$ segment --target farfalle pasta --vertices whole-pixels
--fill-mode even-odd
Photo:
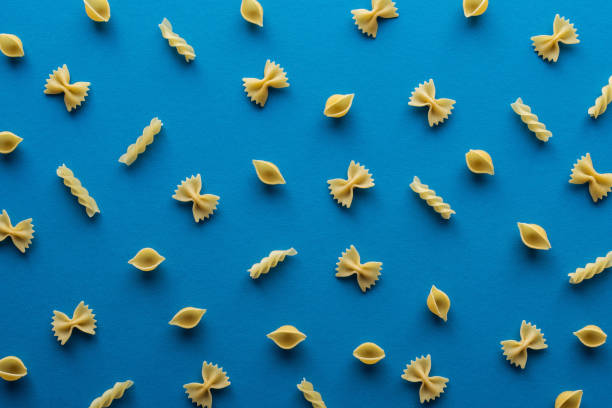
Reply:
[[[0,242],[4,241],[6,238],[10,237],[13,244],[20,252],[24,253],[31,243],[33,238],[34,232],[32,221],[32,218],[20,221],[17,225],[13,226],[11,223],[10,218],[6,210],[2,210],[0,217]]]
[[[197,326],[205,313],[206,313],[207,309],[203,309],[192,307],[185,307],[178,311],[168,324],[187,329],[191,329]]]
[[[79,179],[76,178],[71,170],[64,164],[58,167],[56,172],[59,177],[63,179],[64,185],[70,188],[71,194],[77,197],[79,204],[85,207],[87,215],[91,217],[100,212],[96,202],[89,194],[88,190],[83,187]]]
[[[143,248],[131,259],[127,262],[136,268],[142,271],[151,271],[157,268],[166,258],[158,253],[155,249],[151,248]]]
[[[585,267],[581,268],[577,268],[576,271],[567,275],[570,277],[569,282],[573,284],[578,284],[585,280],[591,279],[596,275],[602,273],[606,269],[612,267],[612,250],[603,257],[599,257],[592,263],[588,263]]]
[[[609,76],[608,84],[602,87],[600,96],[596,98],[594,106],[590,107],[588,110],[588,114],[595,119],[602,114],[607,110],[607,106],[612,102],[612,76]]]
[[[163,125],[163,123],[156,117],[150,121],[150,124],[143,129],[142,135],[137,138],[136,142],[128,147],[126,153],[121,156],[118,161],[129,166],[136,160],[138,156],[146,150],[147,146],[154,142],[154,136],[160,132]]]
[[[307,336],[295,327],[291,325],[284,325],[266,335],[270,339],[279,347],[283,349],[287,350],[295,348],[298,344],[305,340]]]
[[[419,392],[420,402],[422,403],[437,399],[442,394],[449,380],[448,378],[437,376],[430,376],[431,366],[431,356],[428,354],[425,358],[423,356],[412,361],[407,366],[401,378],[410,382],[421,383]]]
[[[545,344],[545,339],[540,329],[537,329],[536,326],[523,320],[520,329],[520,341],[512,340],[506,340],[501,342],[503,353],[506,358],[512,364],[523,369],[525,368],[527,360],[527,349],[538,350],[545,349],[549,346]]]
[[[70,73],[65,63],[62,67],[58,67],[49,77],[46,82],[44,93],[47,94],[64,94],[64,100],[66,108],[69,112],[81,105],[88,94],[90,82],[76,82],[72,84],[70,82]]]
[[[552,138],[552,133],[548,130],[547,130],[545,125],[539,121],[538,116],[532,113],[531,109],[528,105],[524,104],[520,96],[511,106],[515,113],[519,115],[522,121],[528,126],[529,130],[535,133],[536,138],[546,143],[551,136]]]
[[[196,55],[193,47],[187,43],[184,39],[177,34],[173,32],[173,28],[171,24],[167,18],[164,18],[162,22],[158,25],[161,31],[162,37],[166,39],[171,47],[176,48],[176,51],[185,58],[186,62],[189,62],[195,59]]]
[[[564,391],[558,395],[555,401],[555,408],[580,408],[581,401],[583,393],[583,390],[577,390],[575,391]]]
[[[347,175],[347,179],[331,179],[327,181],[330,191],[330,193],[337,202],[343,206],[350,208],[353,198],[353,192],[355,188],[366,189],[374,186],[374,180],[368,169],[364,166],[351,160],[348,168]]]
[[[83,332],[95,336],[96,320],[94,319],[95,315],[91,309],[81,301],[75,309],[71,318],[64,313],[56,310],[53,311],[52,325],[52,329],[60,344],[63,345],[68,341],[71,336],[73,329],[77,329]]]
[[[248,22],[263,27],[263,9],[260,3],[256,0],[242,0],[240,9],[242,17]]]
[[[212,194],[200,194],[202,187],[201,175],[197,173],[197,176],[193,176],[184,180],[180,185],[178,185],[174,195],[172,196],[175,200],[183,202],[193,202],[192,209],[193,215],[195,222],[199,222],[202,220],[206,219],[216,210],[220,197]]]
[[[0,359],[0,378],[6,381],[16,381],[22,378],[27,375],[27,369],[21,359],[15,356],[8,356]]]
[[[98,22],[108,22],[111,15],[110,8],[109,4],[107,0],[84,0],[85,8],[87,16],[92,20]]]
[[[601,174],[596,171],[593,166],[592,160],[588,152],[586,155],[581,157],[574,165],[571,172],[569,183],[574,184],[589,184],[589,192],[593,201],[595,202],[606,197],[612,188],[612,173],[607,173]]]
[[[556,62],[559,56],[559,43],[570,44],[576,44],[580,42],[578,39],[577,31],[573,24],[570,23],[569,20],[556,14],[553,24],[553,35],[540,35],[531,37],[535,51],[545,60]]]
[[[0,154],[8,154],[14,151],[23,139],[11,132],[7,131],[2,131],[0,134]]]
[[[211,389],[220,389],[228,387],[231,384],[226,372],[221,368],[216,365],[203,361],[202,372],[203,383],[193,383],[185,384],[183,387],[190,400],[199,407],[208,408],[212,407],[212,398]]]
[[[304,378],[297,386],[298,390],[302,393],[305,399],[310,402],[313,408],[326,408],[325,404],[320,393],[314,390],[313,384],[308,381]]]
[[[546,231],[540,225],[517,222],[517,224],[522,242],[528,247],[533,249],[544,250],[548,250],[552,247],[548,239]]]
[[[278,263],[283,262],[286,256],[293,256],[297,254],[297,252],[294,248],[290,248],[286,250],[275,250],[271,251],[269,255],[265,257],[259,262],[254,264],[248,271],[252,279],[257,279],[263,274],[267,274],[271,269],[276,267]]]
[[[362,292],[363,292],[375,285],[381,274],[382,266],[382,262],[376,262],[372,261],[361,264],[360,256],[355,247],[352,244],[338,259],[336,270],[336,277],[348,277],[356,274],[358,284]]]
[[[412,183],[410,184],[410,188],[416,193],[431,207],[445,219],[450,219],[452,214],[457,213],[451,209],[450,204],[444,203],[442,198],[436,195],[436,193],[434,190],[430,189],[428,185],[422,183],[418,177],[414,176]]]
[[[419,85],[412,93],[408,105],[418,107],[428,107],[428,121],[430,128],[441,123],[450,115],[456,101],[448,98],[441,98],[435,99],[436,91],[433,79],[432,79]]]
[[[258,78],[242,78],[244,89],[251,101],[254,102],[262,107],[264,107],[268,97],[268,90],[270,87],[275,88],[284,88],[289,87],[288,79],[282,67],[274,62],[267,59],[264,69],[264,77],[260,79]]]
[[[93,400],[88,408],[105,408],[110,406],[114,400],[121,399],[127,389],[133,386],[133,381],[128,380],[123,382],[116,382],[113,387],[107,390],[99,397]]]
[[[19,37],[13,34],[2,33],[0,36],[0,52],[9,57],[14,58],[18,58],[24,56],[23,44]]]
[[[397,9],[394,2],[390,0],[371,0],[372,10],[362,9],[355,9],[351,11],[357,27],[365,34],[374,38],[377,36],[378,24],[377,18],[382,18],[389,19],[398,17]]]

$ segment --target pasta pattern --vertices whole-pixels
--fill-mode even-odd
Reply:
[[[216,210],[220,197],[212,194],[200,194],[202,187],[201,175],[197,173],[197,176],[193,176],[184,180],[180,185],[178,185],[172,198],[178,201],[185,202],[193,202],[192,209],[194,220],[198,222],[207,218]]]
[[[589,184],[589,192],[593,201],[596,202],[606,196],[612,190],[612,173],[607,173],[601,174],[596,171],[593,166],[592,160],[588,152],[586,155],[581,157],[574,165],[570,177],[569,183],[574,184]]]
[[[243,86],[249,99],[262,107],[264,107],[268,97],[268,88],[284,88],[289,87],[288,79],[282,67],[274,62],[267,59],[264,69],[264,76],[262,79],[254,78],[243,78]]]
[[[253,265],[248,271],[252,279],[257,279],[263,274],[267,274],[270,270],[278,265],[278,263],[283,262],[286,256],[293,256],[297,254],[297,252],[294,248],[290,248],[286,250],[275,250],[271,251],[269,255],[265,257],[259,262]]]
[[[92,401],[89,408],[105,408],[110,406],[114,400],[122,398],[126,390],[134,384],[132,380],[128,380],[123,382],[116,382],[112,388],[107,390],[103,394]]]
[[[452,214],[457,213],[451,209],[449,204],[443,202],[443,200],[441,197],[437,196],[434,190],[430,189],[428,185],[422,183],[418,177],[414,175],[414,178],[410,186],[413,191],[419,195],[421,199],[425,200],[427,204],[431,207],[445,219],[450,219]]]
[[[429,376],[431,368],[431,356],[428,354],[425,358],[423,356],[412,361],[407,366],[401,378],[410,382],[421,382],[419,393],[421,403],[436,399],[443,393],[449,379],[444,377],[436,376]]]
[[[357,27],[365,34],[374,38],[376,38],[378,27],[377,18],[382,18],[389,19],[398,17],[397,9],[394,2],[390,0],[372,0],[372,10],[362,9],[356,9],[351,11]]]
[[[143,153],[146,149],[154,140],[154,136],[160,132],[163,125],[163,123],[156,117],[151,120],[150,124],[143,129],[142,135],[138,137],[135,143],[130,145],[127,149],[127,152],[120,157],[118,161],[129,166],[136,160],[139,154]]]
[[[52,329],[60,344],[63,345],[68,341],[71,336],[73,329],[77,329],[88,334],[93,335],[95,334],[96,320],[94,319],[95,315],[91,309],[81,301],[75,309],[71,318],[62,312],[55,310],[53,312],[54,314],[52,320]]]
[[[212,407],[212,400],[211,389],[220,389],[228,387],[231,384],[226,372],[215,364],[205,362],[204,360],[202,368],[202,373],[203,383],[191,383],[183,385],[190,400],[196,405],[204,408],[208,408]]]
[[[576,44],[580,42],[578,39],[577,31],[573,24],[571,24],[567,18],[560,17],[558,13],[555,17],[553,24],[553,35],[540,35],[531,37],[535,51],[545,60],[556,62],[559,56],[559,43],[570,44]]]
[[[595,119],[606,111],[607,107],[612,101],[612,76],[610,76],[607,84],[601,90],[601,96],[597,97],[594,105],[588,109],[588,114]]]
[[[24,253],[31,243],[33,238],[34,231],[32,222],[32,218],[20,221],[16,226],[12,226],[9,216],[5,209],[1,211],[0,218],[0,242],[4,241],[6,238],[10,237],[14,246],[21,252]]]
[[[433,79],[430,80],[419,85],[412,93],[408,105],[418,107],[428,107],[428,118],[429,126],[432,127],[441,123],[450,115],[456,101],[448,98],[435,98],[436,91]]]
[[[552,138],[552,133],[548,130],[547,130],[545,125],[539,121],[538,116],[532,113],[531,109],[528,105],[524,104],[520,96],[511,106],[514,112],[520,116],[522,121],[527,125],[529,130],[535,133],[536,138],[546,143],[551,136]]]
[[[57,175],[63,179],[64,185],[70,188],[71,194],[77,197],[79,204],[85,207],[87,215],[91,217],[100,212],[96,202],[89,194],[88,190],[83,187],[79,179],[76,178],[71,170],[63,164],[57,168]]]
[[[196,55],[193,47],[188,44],[182,37],[173,32],[173,28],[171,24],[167,18],[164,18],[162,22],[159,25],[163,38],[167,39],[170,46],[176,48],[177,52],[181,55],[183,55],[186,61],[189,62],[195,59]]]
[[[58,94],[63,93],[65,105],[68,111],[75,109],[83,102],[88,94],[90,82],[76,82],[70,85],[70,73],[65,63],[62,67],[58,67],[49,77],[46,82],[44,93],[47,94]]]
[[[13,34],[8,34],[4,33],[0,35],[0,52],[9,57],[15,58],[24,56],[23,45],[19,37]]]
[[[298,390],[302,392],[305,399],[310,402],[313,408],[326,408],[325,404],[320,393],[314,390],[313,383],[308,382],[304,377],[300,384],[297,385]]]
[[[503,353],[512,364],[523,369],[525,368],[527,360],[527,350],[529,349],[536,350],[545,349],[549,346],[545,344],[545,339],[540,329],[537,329],[536,326],[523,320],[520,329],[520,341],[512,340],[506,340],[501,342]]]
[[[602,273],[606,269],[612,267],[612,250],[603,257],[599,257],[592,263],[588,263],[585,267],[581,268],[577,268],[576,271],[567,275],[570,277],[569,282],[572,284],[578,284],[585,280],[591,279],[596,275]]]
[[[330,191],[330,193],[337,202],[343,206],[350,208],[353,198],[353,192],[355,188],[366,189],[374,186],[374,180],[368,169],[358,163],[351,161],[348,168],[347,175],[347,179],[331,179],[327,181]]]
[[[375,285],[381,273],[382,267],[382,262],[367,262],[363,264],[361,263],[359,254],[355,247],[352,244],[338,259],[336,270],[336,277],[348,277],[356,274],[358,284],[362,292],[363,292]]]

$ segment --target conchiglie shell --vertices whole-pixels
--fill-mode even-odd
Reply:
[[[427,305],[430,311],[434,314],[441,318],[445,321],[447,321],[447,317],[450,307],[451,303],[449,297],[442,291],[435,287],[433,284],[427,299]]]
[[[335,94],[329,97],[326,102],[324,111],[324,115],[329,117],[336,118],[342,117],[346,115],[351,108],[354,97],[354,93],[352,94]]]
[[[598,347],[602,345],[606,342],[607,336],[605,332],[599,327],[595,325],[588,325],[583,328],[573,333],[585,346],[593,348]]]
[[[517,224],[519,229],[521,238],[524,244],[528,247],[534,249],[547,250],[551,248],[546,232],[542,227],[536,224],[530,224],[518,222]]]
[[[0,153],[4,154],[8,154],[14,151],[19,144],[23,139],[9,131],[2,131],[0,134]]]
[[[84,0],[85,8],[87,14],[90,19],[97,22],[105,22],[109,21],[110,17],[110,8],[109,4],[107,0]]]
[[[177,326],[185,329],[189,329],[193,328],[198,325],[201,319],[207,310],[193,307],[185,307],[176,313],[175,315],[169,323],[171,325]]]
[[[257,25],[263,28],[263,8],[257,0],[242,0],[241,7],[240,11],[242,16],[245,20],[249,22]]]
[[[0,51],[6,56],[15,58],[18,57],[23,57],[24,55],[23,45],[20,39],[16,35],[10,34],[0,34]]]
[[[127,262],[138,269],[145,271],[151,271],[157,268],[165,259],[164,257],[160,255],[157,251],[151,248],[143,248],[131,259]]]
[[[358,346],[353,352],[353,356],[364,364],[371,365],[375,364],[386,357],[383,349],[374,343],[367,342]]]
[[[464,14],[467,18],[475,16],[481,15],[487,10],[488,6],[488,0],[463,0],[463,4]]]
[[[4,358],[0,359],[0,378],[1,378],[7,381],[15,381],[27,375],[27,369],[22,361],[17,357],[13,356],[9,356]]]
[[[468,153],[465,154],[466,159],[466,163],[470,171],[477,174],[484,173],[494,175],[494,168],[491,156],[485,151],[481,150],[474,150],[470,149]]]
[[[555,401],[555,408],[580,408],[581,400],[583,392],[581,389],[576,391],[565,391],[559,394]]]
[[[297,346],[300,342],[305,341],[306,335],[293,326],[289,325],[285,325],[280,327],[271,333],[267,334],[267,337],[274,341],[279,348],[286,349],[291,349]]]
[[[253,160],[252,162],[255,168],[258,178],[264,183],[270,185],[284,184],[286,183],[280,171],[276,165],[270,162],[261,160]]]

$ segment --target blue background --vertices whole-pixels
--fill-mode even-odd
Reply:
[[[181,385],[199,380],[203,359],[225,367],[233,385],[212,395],[215,407],[308,407],[295,385],[305,376],[322,394],[328,407],[418,407],[418,387],[399,378],[409,360],[431,352],[434,374],[451,378],[445,393],[431,405],[438,407],[551,406],[561,390],[584,389],[584,406],[612,402],[612,390],[606,385],[612,365],[610,345],[588,351],[571,333],[593,323],[612,333],[612,271],[575,287],[568,283],[567,274],[610,251],[611,198],[594,205],[586,187],[568,184],[571,167],[580,156],[590,151],[598,171],[612,171],[612,111],[593,121],[586,113],[610,75],[611,2],[565,0],[530,2],[494,1],[481,18],[465,20],[460,1],[398,1],[399,18],[380,23],[378,39],[366,38],[355,26],[349,10],[369,6],[369,0],[289,2],[261,0],[265,11],[263,30],[242,20],[238,1],[111,1],[112,15],[109,24],[92,23],[79,0],[60,4],[4,0],[1,30],[21,36],[27,56],[19,61],[0,58],[1,128],[25,138],[14,154],[0,158],[0,204],[15,222],[32,216],[36,232],[32,247],[23,256],[7,241],[0,244],[1,306],[0,354],[21,356],[30,374],[17,383],[0,382],[0,407],[84,407],[116,381],[136,381],[117,407],[192,407]],[[205,191],[221,196],[219,210],[201,225],[194,223],[190,206],[170,198],[179,181],[199,172],[204,177]],[[551,33],[555,12],[568,17],[577,26],[581,44],[563,47],[557,64],[546,63],[532,50],[530,36]],[[352,243],[366,260],[383,261],[381,281],[363,295],[354,279],[334,278],[336,258]],[[50,324],[54,308],[70,314],[81,299],[93,308],[99,323],[95,337],[76,332],[64,348],[54,338]],[[367,165],[375,179],[376,187],[357,192],[351,209],[340,208],[328,193],[326,179],[344,177],[351,159]],[[526,371],[512,367],[502,356],[499,341],[518,338],[523,318],[542,328],[550,348],[529,353]],[[42,94],[46,77],[65,62],[75,81],[91,81],[91,93],[78,111],[67,113],[61,97]],[[431,130],[424,110],[406,105],[413,88],[433,77],[440,97],[455,98],[457,107],[445,123]],[[285,67],[291,87],[272,91],[264,109],[250,102],[242,90],[241,77],[261,77],[268,57]],[[90,220],[54,172],[64,162],[97,200],[102,213]],[[155,115],[164,122],[163,131],[130,168],[116,161]],[[414,174],[435,189],[458,213],[448,222],[444,221],[408,188]],[[509,106],[520,95],[554,134],[546,145],[536,140]],[[246,270],[272,250],[294,246],[300,253],[255,282]],[[547,230],[553,249],[536,253],[522,245],[515,222],[539,223]],[[162,38],[157,26],[165,16],[195,49],[198,57],[190,65]],[[303,344],[286,353],[264,336],[282,324],[293,324],[309,336]],[[470,148],[487,150],[494,159],[496,176],[475,176],[466,169],[464,155]],[[356,93],[352,109],[345,119],[334,120],[321,115],[325,100],[331,93]],[[138,250],[151,245],[168,259],[154,272],[144,274],[126,263]],[[427,310],[425,301],[432,283],[448,293],[453,303],[446,325]],[[269,188],[258,181],[251,163],[254,158],[272,161],[280,168],[288,184]],[[166,323],[184,305],[209,309],[198,328],[187,332]],[[362,366],[350,353],[365,340],[382,346],[388,357],[374,367]]]

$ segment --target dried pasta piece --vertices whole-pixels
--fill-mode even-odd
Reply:
[[[464,14],[466,18],[482,15],[486,11],[488,7],[488,0],[463,0],[463,6]]]
[[[408,364],[401,378],[410,382],[421,382],[419,393],[421,403],[436,399],[443,393],[449,379],[444,377],[436,376],[429,376],[431,368],[431,357],[429,354],[425,357],[417,358]]]
[[[70,85],[70,73],[65,63],[63,67],[59,67],[50,74],[49,79],[47,79],[44,92],[46,94],[64,94],[64,100],[66,108],[69,112],[81,105],[88,94],[90,82],[76,82]]]
[[[77,197],[79,204],[85,207],[88,216],[93,217],[96,213],[100,213],[100,211],[95,200],[89,194],[88,190],[83,187],[79,179],[76,178],[71,170],[63,164],[57,168],[57,175],[63,179],[64,185],[70,188],[71,194]]]
[[[559,42],[566,44],[576,44],[580,42],[578,39],[577,31],[573,24],[570,23],[569,20],[556,14],[553,25],[553,35],[540,35],[531,37],[535,51],[545,60],[556,62],[559,56]]]
[[[383,349],[374,343],[370,342],[365,342],[358,346],[353,352],[353,356],[364,364],[371,365],[378,363],[381,360],[385,358],[385,354]]]
[[[352,105],[355,93],[350,94],[335,94],[329,97],[326,102],[324,110],[324,115],[330,117],[335,118],[339,118],[345,116],[349,111]]]
[[[286,74],[281,66],[268,59],[266,62],[264,69],[264,76],[262,79],[256,78],[242,78],[244,89],[251,101],[264,107],[268,97],[268,88],[285,88],[290,86]]]
[[[444,292],[440,290],[433,284],[427,299],[427,306],[432,313],[447,322],[447,317],[451,304],[449,297]]]
[[[450,219],[452,214],[457,213],[451,209],[449,204],[443,202],[443,200],[441,197],[437,196],[434,190],[430,189],[428,185],[422,183],[418,177],[414,176],[412,183],[410,185],[411,189],[420,196],[421,199],[425,200],[428,205],[433,208],[435,212],[439,213],[444,219]]]
[[[325,404],[320,393],[314,390],[313,384],[307,381],[304,377],[300,384],[297,385],[298,390],[302,393],[305,399],[310,402],[313,408],[326,408]]]
[[[503,353],[510,362],[512,364],[523,369],[525,368],[527,360],[527,349],[538,350],[545,349],[549,346],[545,344],[545,339],[540,329],[537,329],[536,326],[523,320],[520,329],[520,341],[512,340],[506,340],[501,342]]]
[[[607,173],[601,174],[596,171],[593,166],[592,160],[588,152],[586,155],[581,157],[574,165],[570,177],[569,183],[574,184],[589,184],[589,192],[593,201],[596,202],[606,196],[612,190],[612,173]]]
[[[588,109],[588,114],[595,119],[606,111],[607,107],[612,101],[612,76],[609,76],[608,84],[601,88],[601,96],[597,97],[594,105]]]
[[[107,0],[84,0],[85,8],[87,16],[92,20],[98,22],[108,22],[111,16],[109,4]]]
[[[242,0],[240,9],[242,17],[248,22],[263,27],[263,9],[260,3],[256,0]]]
[[[290,248],[286,250],[275,250],[271,251],[269,255],[265,257],[259,262],[255,264],[250,268],[248,270],[252,279],[257,279],[263,274],[267,274],[271,269],[276,267],[278,263],[283,262],[286,256],[293,256],[297,254],[297,252],[294,248]]]
[[[193,328],[198,325],[204,314],[206,313],[207,309],[203,309],[192,307],[185,307],[178,311],[169,323],[171,325],[177,326],[185,329],[189,329]]]
[[[215,364],[205,362],[204,360],[202,368],[202,373],[203,383],[190,383],[183,386],[188,397],[193,403],[200,407],[208,408],[212,407],[212,400],[211,389],[220,389],[228,387],[231,384],[226,372]]]
[[[252,160],[253,165],[255,169],[257,175],[261,182],[266,184],[271,185],[285,184],[286,182],[277,166],[273,163],[267,161],[259,160]]]
[[[356,274],[358,284],[362,292],[363,292],[375,285],[381,273],[382,267],[382,262],[375,262],[371,261],[362,264],[360,260],[360,256],[355,247],[352,244],[338,259],[336,271],[336,277],[348,277]]]
[[[468,153],[465,154],[466,159],[466,163],[469,170],[474,173],[480,174],[484,173],[494,175],[494,168],[491,156],[487,152],[483,150],[474,150],[470,149]]]
[[[0,214],[0,242],[4,241],[7,237],[10,237],[14,245],[20,252],[24,253],[31,243],[33,238],[34,232],[32,221],[32,218],[20,221],[16,226],[12,226],[9,215],[6,210],[2,210],[2,214]]]
[[[178,185],[174,195],[172,196],[175,200],[183,202],[193,202],[192,210],[194,218],[196,222],[206,219],[216,210],[220,197],[212,194],[200,194],[202,187],[201,174],[186,179]]]
[[[196,55],[193,47],[188,44],[182,37],[173,32],[173,28],[171,24],[167,18],[164,18],[162,22],[158,25],[161,31],[163,38],[167,39],[170,46],[176,48],[178,54],[183,55],[186,61],[189,62],[195,59]]]
[[[371,0],[372,10],[362,9],[357,9],[351,10],[356,25],[363,33],[374,38],[376,38],[378,27],[377,18],[384,18],[389,19],[398,17],[397,9],[394,2],[390,0]]]
[[[129,166],[136,160],[138,156],[146,150],[147,146],[154,142],[154,136],[160,132],[163,125],[163,123],[156,117],[151,120],[149,125],[144,128],[141,136],[138,137],[135,143],[130,145],[127,149],[127,152],[120,157],[118,161]]]
[[[107,390],[99,397],[98,397],[91,402],[89,408],[105,408],[110,406],[114,400],[122,398],[126,390],[135,384],[130,380],[122,382],[116,382],[112,388]]]
[[[432,127],[441,123],[450,115],[456,101],[448,98],[435,98],[436,91],[433,79],[430,80],[419,85],[412,93],[408,105],[418,107],[428,107],[428,118],[429,126]]]
[[[27,375],[27,369],[26,367],[20,358],[13,356],[8,356],[0,359],[0,378],[6,381],[16,381],[23,377]]]
[[[8,154],[14,151],[23,139],[11,132],[7,131],[2,131],[0,134],[0,154]]]
[[[564,391],[558,395],[555,401],[555,408],[579,408],[581,403],[581,399],[583,394],[583,390],[578,390],[574,391]]]
[[[552,138],[552,133],[548,130],[547,130],[545,125],[538,120],[538,116],[532,113],[531,109],[528,105],[524,104],[520,96],[511,106],[515,113],[519,115],[522,121],[527,125],[529,130],[535,133],[536,138],[546,143],[551,136]]]
[[[540,226],[536,224],[530,224],[518,222],[517,223],[520,234],[522,242],[528,247],[533,249],[544,250],[549,250],[551,246],[549,241],[545,230]]]
[[[575,284],[581,283],[583,280],[587,280],[592,278],[596,275],[602,273],[606,269],[612,267],[612,250],[603,257],[596,258],[595,262],[589,263],[583,268],[577,268],[575,272],[568,274],[570,283]]]
[[[5,55],[9,57],[16,58],[24,56],[23,44],[19,37],[13,34],[2,33],[0,36],[0,51]]]
[[[53,311],[54,315],[52,319],[52,329],[60,344],[63,345],[68,341],[71,336],[73,329],[77,329],[83,332],[95,336],[96,320],[94,319],[95,315],[91,309],[81,301],[75,309],[71,318],[62,312],[55,310]]]
[[[598,347],[604,344],[607,338],[607,334],[599,327],[595,325],[588,325],[573,333],[585,346],[593,348]]]
[[[283,349],[287,350],[295,348],[298,344],[305,340],[307,336],[292,325],[284,325],[266,335],[270,339],[279,347]]]
[[[326,182],[329,184],[330,193],[337,202],[343,206],[350,208],[353,198],[353,192],[355,188],[367,189],[374,186],[374,180],[368,169],[359,163],[356,163],[352,160],[349,165],[347,173],[347,179],[331,179]]]
[[[165,259],[165,257],[161,256],[155,249],[151,248],[143,248],[131,259],[127,262],[142,271],[151,271],[157,268]]]

